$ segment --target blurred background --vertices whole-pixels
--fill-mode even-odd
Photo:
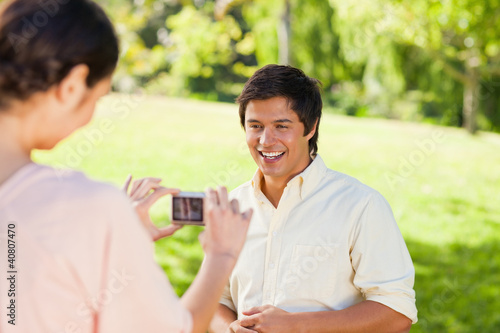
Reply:
[[[99,0],[111,16],[121,39],[121,58],[113,83],[114,93],[102,99],[92,123],[76,133],[49,152],[35,152],[34,160],[59,167],[82,170],[93,178],[121,185],[129,173],[137,177],[154,176],[162,178],[164,185],[190,191],[203,191],[206,186],[225,185],[231,190],[251,178],[257,167],[248,152],[234,99],[255,70],[269,63],[291,64],[323,82],[325,108],[319,131],[319,153],[329,168],[351,175],[381,192],[390,203],[413,260],[416,272],[415,286],[419,320],[411,332],[499,333],[500,326],[500,134],[500,0],[395,0],[391,1],[283,0],[192,1],[188,0]],[[189,287],[202,261],[203,253],[197,239],[201,227],[184,227],[172,237],[156,243],[156,257],[179,296]],[[164,198],[153,207],[152,218],[159,225],[169,224],[169,198]]]
[[[248,77],[258,68],[270,63],[291,64],[323,82],[325,102],[329,111],[361,117],[379,117],[464,127],[473,133],[477,130],[500,131],[500,37],[499,29],[500,1],[496,0],[414,0],[410,1],[378,0],[341,1],[336,0],[100,0],[112,16],[122,41],[122,57],[114,88],[122,92],[131,92],[140,87],[148,93],[220,101],[234,101]]]

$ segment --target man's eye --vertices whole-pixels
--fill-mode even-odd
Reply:
[[[253,124],[248,126],[251,128],[256,128],[257,129],[263,127],[261,125]]]
[[[283,125],[277,125],[277,128],[282,129],[284,129],[289,128],[287,126]]]

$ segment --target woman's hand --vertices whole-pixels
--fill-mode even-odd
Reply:
[[[216,190],[210,189],[206,190],[206,212],[204,216],[206,226],[205,230],[200,236],[200,241],[204,250],[207,255],[217,255],[228,256],[236,261],[243,246],[252,215],[252,210],[250,209],[240,214],[239,204],[237,200],[229,201],[226,187],[220,187]]]
[[[132,176],[129,175],[123,187],[124,190],[132,200],[132,204],[137,214],[143,225],[149,233],[153,241],[156,241],[165,237],[171,236],[174,232],[182,228],[182,225],[176,225],[172,224],[166,227],[160,228],[154,225],[149,215],[149,211],[152,205],[160,198],[169,194],[175,195],[181,191],[178,189],[166,188],[160,185],[161,179],[149,177],[136,180],[132,182]],[[132,186],[129,192],[129,189],[131,182]]]

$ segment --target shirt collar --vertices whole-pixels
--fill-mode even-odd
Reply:
[[[327,170],[327,168],[324,162],[318,154],[311,163],[304,171],[297,175],[288,182],[287,186],[299,186],[299,194],[302,200],[309,195],[315,188],[320,182],[324,176]],[[251,183],[254,190],[255,197],[258,197],[261,193],[261,183],[263,176],[262,172],[258,169],[257,169],[252,179]]]

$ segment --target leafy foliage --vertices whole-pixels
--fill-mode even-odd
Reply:
[[[250,75],[258,68],[266,64],[278,62],[280,43],[278,28],[284,16],[285,3],[290,3],[290,64],[301,68],[308,74],[321,80],[324,85],[324,97],[328,109],[352,115],[382,117],[468,127],[472,133],[477,129],[500,131],[500,36],[496,24],[500,18],[500,1],[454,0],[441,1],[433,0],[398,1],[381,0],[349,2],[337,0],[225,0],[106,0],[104,3],[115,22],[122,41],[122,58],[115,80],[115,88],[120,91],[133,91],[141,87],[154,94],[191,97],[210,100],[233,101]]]

